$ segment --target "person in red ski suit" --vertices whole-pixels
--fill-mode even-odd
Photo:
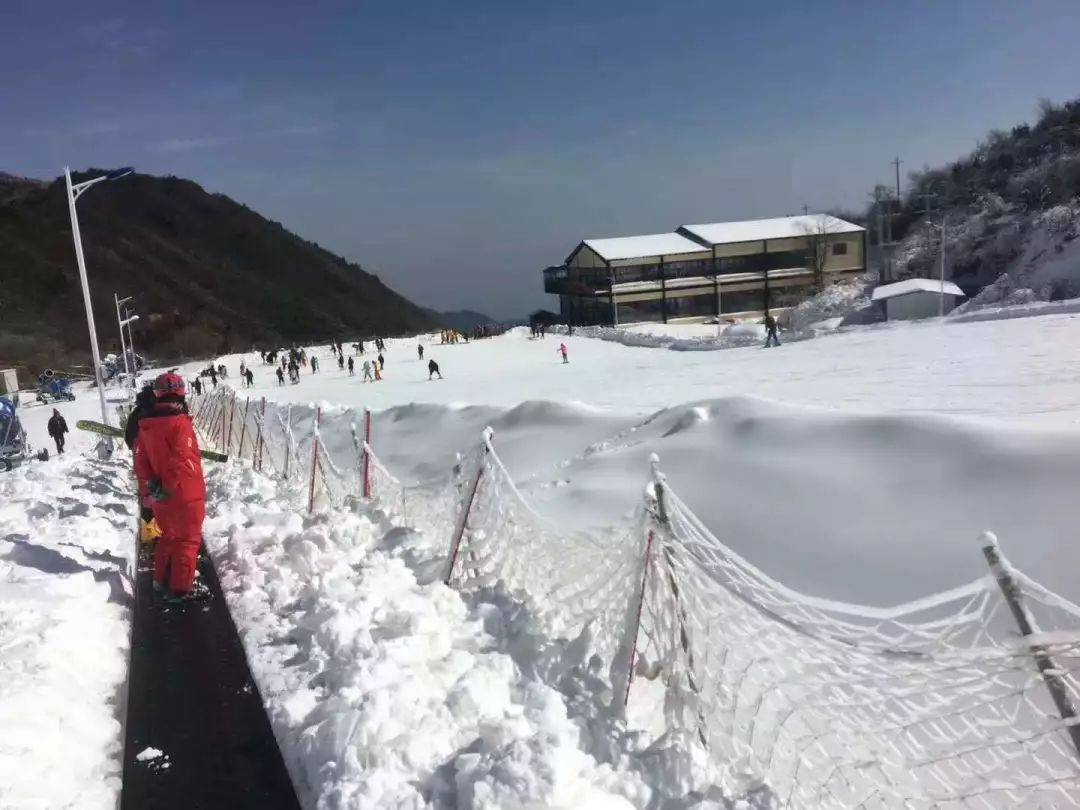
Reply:
[[[154,502],[153,510],[162,534],[155,551],[154,566],[154,590],[164,593],[169,602],[193,601],[206,596],[204,589],[194,587],[197,558],[202,539],[202,526],[205,515],[206,487],[202,469],[199,446],[185,400],[186,390],[183,378],[173,373],[164,373],[154,381],[156,406],[140,417],[135,456],[136,475],[148,483],[148,489]]]

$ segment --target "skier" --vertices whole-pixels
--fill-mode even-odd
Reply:
[[[417,348],[418,354],[418,358],[421,362],[423,360],[424,352],[424,348],[422,344],[418,343]]]
[[[372,375],[371,364],[370,360],[365,360],[362,367],[363,371],[363,378],[362,382],[366,382],[370,381],[374,382],[374,379]]]
[[[363,340],[359,340],[355,346],[358,352],[358,354],[362,356],[365,352]]]
[[[154,557],[154,591],[162,595],[167,604],[183,604],[206,600],[210,594],[204,584],[195,582],[196,562],[202,539],[201,533],[205,510],[206,485],[203,475],[198,442],[186,404],[186,389],[183,378],[168,371],[156,378],[153,388],[157,403],[152,410],[140,418],[135,457],[136,474],[148,482],[148,490],[154,501],[154,514],[162,532]]]
[[[443,379],[438,365],[434,359],[430,359],[428,364],[429,374],[429,382],[432,378],[432,375],[437,374],[440,380]]]
[[[276,367],[276,373],[279,385],[284,385],[284,373],[281,367]]]
[[[381,350],[377,357],[378,367],[379,371],[383,369],[385,365],[384,357]]]
[[[777,323],[775,318],[768,312],[763,321],[767,331],[767,335],[765,345],[766,348],[772,345],[779,346],[780,344],[777,333]]]
[[[241,378],[243,379],[246,375],[245,374],[246,368],[245,364],[243,360],[241,360],[239,368]]]
[[[568,364],[568,349],[565,343],[560,343],[557,351],[561,354],[563,364]]]
[[[216,389],[217,385],[217,381],[218,377],[217,370],[211,364],[210,371],[210,375],[213,387]]]
[[[196,394],[201,396],[202,392],[202,384],[200,378],[197,376],[192,382],[192,386]]]
[[[310,364],[311,370],[313,374],[318,372],[318,359],[315,355],[310,358]]]
[[[348,372],[350,376],[354,376],[354,360],[352,356],[350,356],[347,361]]]
[[[47,426],[48,433],[54,440],[58,454],[63,454],[65,442],[64,434],[70,431],[65,420],[58,409],[54,408],[53,414],[48,421]]]
[[[381,381],[382,379],[381,368],[379,363],[373,364],[374,377],[374,381]]]
[[[253,371],[248,367],[245,371],[245,375],[247,387],[253,387]]]
[[[342,370],[344,367],[344,356],[342,355],[338,355],[338,360],[339,370]]]

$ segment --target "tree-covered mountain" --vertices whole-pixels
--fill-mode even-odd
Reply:
[[[992,130],[971,153],[941,168],[930,168],[912,174],[910,186],[898,205],[880,185],[874,195],[882,201],[870,209],[869,228],[878,227],[877,212],[888,211],[898,245],[893,276],[897,279],[918,276],[939,277],[941,250],[940,223],[946,218],[946,274],[975,299],[964,307],[1080,297],[1080,167],[1080,98],[1060,105],[1042,101],[1035,124],[1019,124],[1008,130]]]
[[[375,276],[221,194],[210,194],[193,182],[179,178],[135,175],[96,186],[78,203],[79,217],[101,351],[119,351],[113,294],[134,295],[140,318],[135,335],[137,348],[161,359],[202,356],[259,345],[402,333],[439,327],[432,315],[391,290]],[[63,177],[50,183],[0,174],[0,366],[63,367],[89,363],[83,300],[75,261]],[[102,173],[91,169],[75,178],[76,182]]]

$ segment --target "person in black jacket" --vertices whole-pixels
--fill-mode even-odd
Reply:
[[[129,449],[133,450],[138,431],[139,419],[154,408],[156,404],[156,398],[153,391],[152,385],[148,384],[140,390],[136,397],[135,406],[128,417],[125,427],[125,443]]]
[[[49,434],[54,440],[58,454],[63,454],[64,450],[65,440],[64,436],[69,430],[65,420],[58,410],[54,408],[52,417],[48,421],[47,426],[47,430]]]

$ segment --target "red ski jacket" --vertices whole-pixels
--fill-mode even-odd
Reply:
[[[205,500],[206,490],[198,444],[190,416],[174,408],[160,405],[140,419],[134,461],[136,475],[141,481],[160,480],[169,500],[178,503],[182,503]]]

